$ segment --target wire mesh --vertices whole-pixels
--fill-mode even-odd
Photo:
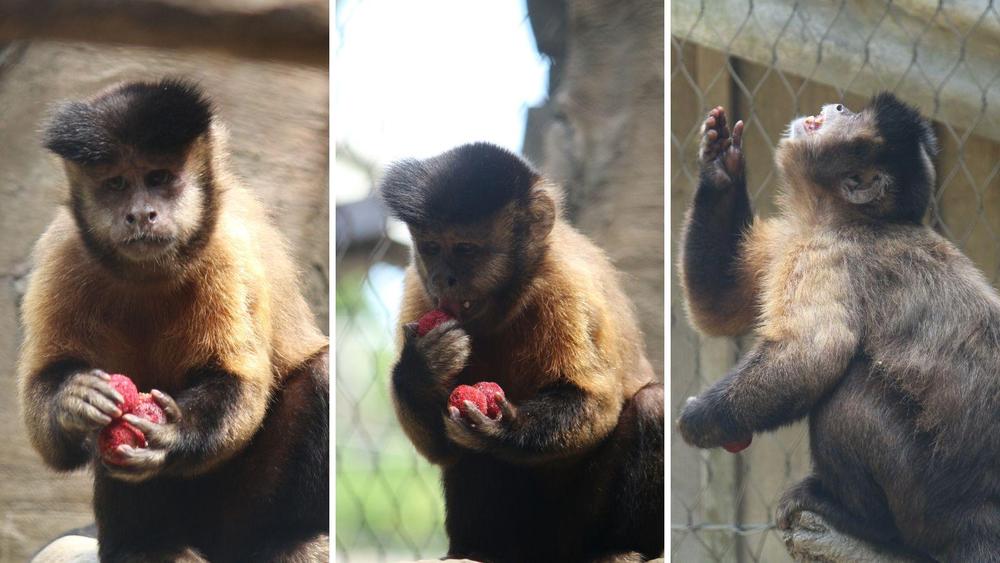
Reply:
[[[773,163],[774,148],[792,116],[817,113],[821,103],[840,102],[852,108],[862,107],[874,91],[891,90],[932,116],[942,149],[937,159],[937,185],[927,222],[962,248],[996,285],[1000,270],[1000,138],[996,133],[1000,114],[1000,10],[993,0],[946,2],[740,0],[674,1],[671,37],[671,174],[674,235],[697,183],[697,156],[700,122],[710,108],[723,104],[733,120],[744,119],[748,185],[756,214],[771,215],[777,179]],[[781,492],[806,475],[809,468],[807,433],[803,422],[775,433],[756,437],[752,447],[736,457],[723,451],[699,451],[684,445],[675,431],[672,437],[671,558],[677,561],[789,561],[773,522],[774,509]],[[675,274],[672,278],[672,409],[675,420],[685,399],[703,389],[729,369],[750,341],[701,337],[692,329],[684,312]]]

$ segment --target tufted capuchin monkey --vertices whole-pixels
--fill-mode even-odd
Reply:
[[[380,192],[391,212],[408,225],[413,241],[412,264],[407,268],[399,329],[401,352],[392,374],[392,390],[398,417],[418,451],[442,468],[451,556],[494,562],[637,560],[658,555],[664,547],[663,480],[663,387],[654,381],[631,306],[607,257],[560,216],[560,192],[517,156],[492,144],[467,144],[426,160],[404,160],[387,169]],[[467,419],[449,414],[448,397],[455,386],[484,380],[496,381],[507,392],[497,421],[472,408]],[[419,337],[412,322],[435,307],[455,317]]]
[[[814,512],[843,533],[944,561],[1000,561],[1000,317],[1000,298],[984,277],[955,246],[921,223],[935,182],[936,139],[927,120],[891,94],[880,94],[857,114],[838,103],[824,106],[820,115],[794,120],[777,148],[776,161],[783,179],[780,212],[774,219],[756,220],[751,216],[742,158],[742,121],[730,131],[723,108],[712,109],[704,123],[700,182],[684,228],[681,265],[690,317],[707,334],[736,335],[755,327],[760,340],[729,374],[685,406],[678,422],[682,437],[693,446],[712,447],[777,428],[809,414],[814,473],[786,493],[778,509],[778,526],[788,529],[803,510]]]
[[[328,401],[327,344],[298,288],[296,272],[282,238],[254,197],[228,171],[222,129],[206,96],[190,82],[170,79],[154,82],[134,82],[111,88],[88,100],[59,106],[43,134],[45,146],[62,159],[69,182],[69,199],[37,243],[32,272],[22,311],[25,336],[17,373],[24,418],[32,443],[48,466],[63,472],[92,464],[95,478],[94,504],[101,561],[326,561],[328,552]],[[109,373],[128,374],[140,390],[149,390],[167,415],[161,425],[126,413],[123,418],[143,432],[148,447],[118,446],[114,462],[95,448],[97,432],[120,415],[123,396],[109,385]]]

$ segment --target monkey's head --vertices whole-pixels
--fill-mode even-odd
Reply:
[[[533,276],[548,246],[547,239],[557,218],[557,193],[523,160],[509,151],[487,143],[475,143],[461,146],[426,160],[404,160],[389,166],[381,185],[381,196],[393,215],[408,225],[414,244],[413,260],[427,294],[439,306],[467,325],[499,320]]]
[[[832,202],[846,212],[880,220],[920,222],[927,208],[935,180],[935,170],[931,159],[937,153],[937,140],[930,125],[916,110],[889,93],[882,93],[873,97],[869,105],[856,114],[842,104],[825,104],[818,115],[798,118],[790,122],[786,136],[779,144],[777,158],[779,167],[788,179],[791,190],[806,190],[808,197]]]
[[[69,102],[58,107],[44,133],[44,146],[63,159],[69,181],[71,208],[80,233],[89,250],[103,262],[119,269],[161,269],[192,253],[204,243],[213,225],[215,199],[212,186],[210,134],[213,115],[212,105],[196,85],[182,80],[167,79],[156,82],[131,82],[114,87],[89,100]]]

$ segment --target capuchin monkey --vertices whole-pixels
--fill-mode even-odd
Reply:
[[[92,465],[95,479],[94,504],[101,561],[326,561],[328,556],[328,346],[298,288],[296,272],[284,242],[258,201],[229,173],[223,131],[206,96],[191,82],[170,79],[119,85],[88,100],[60,105],[44,132],[44,146],[62,159],[69,182],[69,199],[37,243],[31,277],[23,305],[24,340],[18,370],[21,405],[31,442],[48,466],[63,472]],[[96,451],[97,432],[121,414],[122,396],[109,385],[109,373],[127,374],[166,411],[166,422],[158,424],[127,414],[123,418],[143,432],[149,447],[118,446],[116,462]]]
[[[752,433],[772,430],[809,414],[814,473],[786,493],[777,511],[778,526],[788,529],[805,509],[818,514],[837,530],[864,539],[946,561],[1000,561],[1000,299],[987,280],[954,245],[922,224],[935,180],[936,139],[927,120],[891,94],[879,94],[858,114],[839,104],[825,105],[818,116],[795,119],[776,150],[776,163],[783,179],[778,217],[756,221],[751,215],[742,154],[742,121],[730,131],[723,108],[714,108],[704,121],[700,182],[683,231],[681,267],[690,317],[703,333],[736,336],[754,327],[759,340],[731,372],[683,407],[678,430],[686,442],[704,449],[747,439]]]
[[[560,192],[517,156],[489,143],[467,144],[426,160],[406,160],[390,166],[381,184],[381,195],[393,214],[408,225],[414,244],[411,266],[406,271],[399,329],[401,351],[392,374],[392,392],[398,417],[418,451],[442,469],[451,557],[493,562],[636,561],[661,554],[664,544],[663,479],[664,466],[663,386],[655,381],[633,310],[606,255],[560,216]],[[449,393],[456,385],[495,380],[505,391],[500,420],[492,420],[472,406],[467,420],[449,413]],[[418,337],[414,321],[437,307],[455,318]]]

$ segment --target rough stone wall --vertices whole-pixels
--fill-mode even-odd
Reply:
[[[663,376],[664,276],[664,142],[664,3],[651,1],[623,2],[616,0],[528,0],[529,14],[539,50],[552,59],[549,102],[530,112],[525,139],[525,152],[546,175],[566,187],[569,216],[575,225],[605,250],[625,276],[626,291],[634,301],[645,335],[648,356],[661,380]]]
[[[200,82],[216,101],[221,115],[229,128],[233,168],[268,205],[300,264],[306,293],[321,326],[328,331],[328,75],[324,69],[245,61],[220,55],[175,54],[148,49],[97,47],[81,44],[47,43],[20,43],[0,51],[0,383],[0,562],[24,561],[46,541],[68,529],[92,522],[90,476],[85,472],[61,475],[45,468],[28,444],[16,399],[15,364],[19,339],[17,309],[24,287],[31,247],[66,196],[60,164],[40,147],[39,128],[49,107],[59,99],[83,97],[121,80],[183,74]]]

